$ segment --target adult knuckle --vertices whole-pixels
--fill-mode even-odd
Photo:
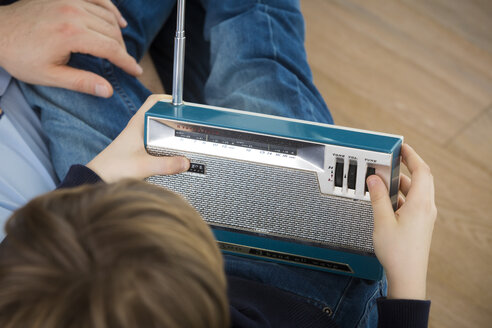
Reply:
[[[79,33],[80,29],[74,24],[71,22],[66,21],[59,23],[56,27],[56,32],[66,37],[71,37]]]
[[[108,9],[106,8],[101,8],[101,13],[104,17],[105,20],[111,25],[118,26],[118,22],[116,17],[115,14]]]
[[[108,12],[108,17],[110,21],[111,19],[111,21],[114,26],[118,26],[119,28],[119,24],[117,19],[116,14],[115,14],[112,12]]]
[[[117,39],[120,41],[124,40],[123,39],[121,31],[118,26],[112,25],[109,28],[110,33]]]
[[[58,7],[58,13],[62,14],[63,15],[77,15],[81,13],[80,9],[74,5],[73,4],[69,4],[65,3],[67,4],[63,4]]]
[[[106,34],[109,35],[114,38],[118,38],[119,36],[121,39],[121,34],[119,28],[116,26],[107,22],[104,22],[103,25]]]
[[[86,84],[87,86],[86,80],[83,78],[75,78],[72,83],[72,87],[76,90],[82,91],[86,89]]]

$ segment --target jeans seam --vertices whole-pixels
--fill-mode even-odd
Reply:
[[[361,317],[358,322],[356,326],[357,328],[361,327],[361,324],[364,323],[368,315],[371,311],[375,304],[372,304],[372,305],[368,307],[367,304],[371,303],[374,298],[379,294],[381,294],[382,291],[381,286],[382,285],[380,281],[379,286],[380,287],[376,289],[368,300],[364,309],[363,315]]]
[[[294,289],[283,286],[277,286],[273,284],[263,281],[261,282],[278,289],[293,296],[298,298],[302,301],[306,302],[315,306],[322,310],[327,307],[331,309],[331,307],[328,303],[317,297],[310,296],[300,293]],[[227,273],[230,275],[242,278],[248,278],[241,274],[233,273]],[[234,257],[229,256],[228,261],[230,263],[237,261]],[[280,266],[284,264],[273,263]],[[235,266],[230,264],[233,268]],[[226,267],[226,272],[228,271]],[[253,260],[256,261],[258,260]]]
[[[304,102],[304,104],[309,104],[309,106],[308,106],[312,121],[316,121],[313,109],[313,107],[307,99],[305,95],[301,92],[300,87],[300,81],[298,77],[296,75],[296,86],[298,94],[300,95],[302,99],[301,100],[300,107],[298,108],[306,108],[302,106]]]
[[[277,57],[277,49],[274,42],[273,37],[273,31],[272,27],[271,18],[269,14],[269,9],[268,5],[263,4],[264,8],[264,12],[266,16],[267,20],[268,28],[269,28],[270,42],[271,45],[273,50],[273,57],[276,61]]]
[[[110,80],[115,92],[120,96],[127,107],[130,111],[135,113],[137,110],[137,108],[130,99],[126,92],[125,91],[120,85],[117,78],[116,78],[114,74],[114,70],[112,64],[105,60],[103,60],[103,64],[105,76]]]
[[[351,277],[346,286],[338,302],[333,310],[333,318],[337,314],[342,303],[348,292],[349,288],[351,285],[353,281],[353,277]]]

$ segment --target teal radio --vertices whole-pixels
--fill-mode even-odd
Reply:
[[[197,210],[211,227],[223,252],[375,280],[382,278],[382,267],[375,256],[372,239],[373,225],[373,213],[365,180],[368,175],[376,174],[382,177],[389,189],[389,195],[395,209],[397,204],[402,137],[262,114],[189,103],[175,105],[170,101],[160,101],[146,113],[145,126],[146,149],[151,155],[162,156],[180,155],[189,158],[191,165],[188,172],[169,176],[154,176],[148,179],[152,183],[168,188],[183,195]]]
[[[225,253],[374,280],[382,279],[383,269],[375,255],[372,239],[373,227],[373,214],[365,179],[372,174],[378,174],[387,184],[393,207],[397,208],[399,181],[400,153],[403,137],[237,110],[182,102],[184,52],[184,0],[179,0],[174,58],[173,95],[172,101],[159,101],[147,112],[145,118],[145,145],[148,152],[156,156],[186,156],[191,162],[189,171],[182,174],[150,177],[148,181],[179,193],[189,201],[212,228],[220,248]]]

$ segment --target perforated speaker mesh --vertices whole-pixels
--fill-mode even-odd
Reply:
[[[319,188],[316,173],[270,166],[184,152],[171,152],[149,147],[148,152],[154,155],[184,155],[192,162],[205,165],[205,174],[187,173],[169,176],[155,176],[148,178],[148,182],[165,187],[182,195],[189,201],[209,224],[289,239],[295,239],[300,242],[320,244],[326,247],[347,249],[367,253],[373,253],[372,233],[373,229],[373,215],[371,206],[368,202],[321,194]]]

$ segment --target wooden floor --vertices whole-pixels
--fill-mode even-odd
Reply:
[[[492,170],[490,165],[492,161],[492,0],[301,0],[306,22],[306,46],[315,82],[333,114],[336,124],[403,135],[407,143],[411,144],[431,166],[436,182],[436,198],[439,214],[435,229],[428,274],[428,296],[432,301],[430,327],[448,328],[457,327],[492,327]],[[157,75],[148,69],[144,82],[153,92],[163,92]],[[150,59],[146,56],[142,65],[152,67]]]
[[[430,327],[492,327],[492,49],[492,0],[409,0],[405,1],[371,0],[302,0],[301,4],[306,22],[306,46],[315,82],[332,112],[337,124],[404,135],[406,142],[412,145],[431,166],[436,181],[436,199],[439,215],[435,229],[428,274],[428,295],[432,302]]]

